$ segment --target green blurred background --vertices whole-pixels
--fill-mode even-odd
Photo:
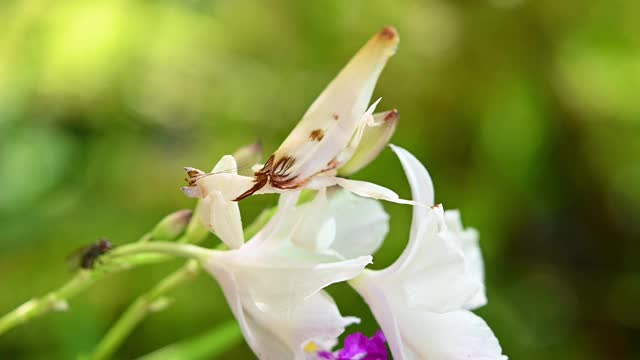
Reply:
[[[632,0],[594,1],[573,0],[381,1],[265,1],[133,0],[85,1],[3,0],[0,4],[0,198],[0,313],[62,284],[71,274],[64,260],[69,252],[104,235],[117,243],[134,241],[170,211],[194,206],[178,189],[183,183],[183,165],[208,169],[223,155],[260,138],[268,154],[277,147],[326,84],[366,40],[385,24],[398,27],[401,45],[383,73],[373,97],[383,96],[379,110],[397,107],[402,115],[393,142],[412,150],[427,166],[435,180],[437,201],[462,210],[465,225],[479,228],[486,259],[489,305],[480,310],[512,359],[640,359],[640,222],[640,2]],[[0,337],[0,359],[68,359],[89,351],[131,300],[182,263],[176,261],[110,277],[71,302],[69,312],[50,314]],[[127,359],[208,330],[232,317],[218,286],[205,275],[175,293],[175,305],[147,319],[127,341],[116,357]],[[391,233],[375,259],[375,267],[386,267],[401,253],[408,236],[411,208],[384,204],[391,215]],[[409,197],[409,189],[396,157],[388,150],[354,178],[375,181]],[[350,328],[372,334],[377,325],[360,299],[343,284],[331,289],[344,314],[362,316],[364,324]],[[272,196],[256,196],[241,202],[245,223],[277,200]],[[224,358],[252,358],[251,352],[242,342]]]

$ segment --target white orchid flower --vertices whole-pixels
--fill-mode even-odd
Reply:
[[[392,110],[377,114],[373,113],[379,100],[368,106],[377,80],[388,59],[394,54],[399,38],[395,28],[385,27],[366,43],[313,103],[296,127],[264,165],[256,170],[253,177],[237,175],[235,164],[227,157],[222,159],[213,171],[208,173],[192,168],[186,168],[189,186],[182,189],[188,196],[202,198],[210,209],[206,214],[205,223],[232,248],[238,248],[242,242],[241,233],[237,225],[236,208],[231,202],[241,200],[254,194],[281,193],[302,188],[317,189],[338,185],[358,195],[402,203],[412,203],[402,199],[394,192],[381,186],[366,182],[346,179],[337,176],[337,171],[344,167],[341,174],[351,174],[372,161],[388,142],[395,129],[398,119],[398,110]],[[222,232],[220,225],[228,222],[235,224]]]
[[[398,260],[388,268],[379,271],[367,270],[350,282],[368,304],[386,336],[395,359],[419,359],[442,360],[475,359],[503,359],[501,347],[491,330],[484,321],[467,309],[483,304],[485,300],[478,260],[477,237],[473,232],[463,230],[456,212],[443,212],[442,205],[430,207],[414,206],[410,239],[406,248]],[[426,204],[433,204],[434,194],[431,179],[423,165],[412,155],[404,149],[392,146],[401,161],[412,188],[413,200]]]
[[[371,260],[370,254],[378,247],[388,230],[388,217],[380,205],[374,200],[336,194],[328,200],[323,190],[312,202],[299,206],[295,205],[299,192],[289,192],[281,195],[277,212],[262,230],[238,249],[226,251],[213,251],[203,266],[217,279],[249,345],[260,359],[302,359],[306,356],[305,349],[310,344],[320,344],[337,338],[343,331],[345,327],[358,319],[341,316],[335,303],[322,289],[330,284],[351,279],[358,275]],[[331,249],[333,243],[345,243],[355,234],[365,241],[360,246],[344,256]],[[361,214],[367,215],[367,219],[357,218]]]

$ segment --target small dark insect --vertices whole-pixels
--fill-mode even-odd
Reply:
[[[108,252],[113,246],[109,240],[103,238],[90,245],[80,249],[71,256],[70,259],[75,262],[74,266],[78,266],[83,269],[92,269],[101,256]]]

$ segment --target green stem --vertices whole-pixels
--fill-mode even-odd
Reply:
[[[94,270],[81,270],[70,280],[58,289],[50,292],[41,297],[32,299],[21,305],[9,313],[0,318],[0,335],[13,328],[28,321],[33,318],[47,313],[52,310],[65,310],[67,305],[66,301],[75,296],[89,287],[97,281],[108,275],[130,269],[140,265],[161,262],[170,259],[169,257],[160,255],[152,255],[146,254],[118,259],[111,262],[100,265]]]
[[[199,246],[181,243],[167,242],[137,242],[117,247],[108,254],[109,258],[115,258],[139,254],[157,253],[162,254],[183,257],[192,258],[200,260],[204,260],[211,254],[211,250]]]
[[[139,360],[163,360],[167,359],[176,360],[188,360],[211,359],[218,358],[227,351],[240,340],[242,339],[242,334],[236,320],[231,320],[203,334],[191,339],[180,341],[157,350],[138,359]]]
[[[91,359],[96,360],[109,358],[119,347],[126,338],[133,330],[149,313],[160,310],[167,303],[162,301],[163,295],[196,276],[199,272],[200,268],[196,260],[190,260],[180,269],[165,278],[147,293],[140,296],[130,305],[108,332],[98,345]]]
[[[124,257],[110,258],[110,253],[100,258],[100,263],[93,270],[81,270],[70,280],[58,289],[50,292],[41,297],[32,299],[0,318],[0,335],[15,327],[28,321],[33,318],[47,313],[52,310],[63,310],[67,305],[66,301],[77,295],[104,277],[111,274],[129,270],[141,265],[156,263],[172,259],[166,255],[154,254],[142,254]],[[200,242],[207,237],[208,231],[200,223],[197,214],[200,209],[199,205],[190,220],[183,235],[176,241],[196,243]],[[147,244],[152,237],[151,233],[156,230],[157,226],[152,231],[142,236],[136,243]],[[119,248],[111,251],[117,253]],[[130,254],[135,253],[130,250]]]

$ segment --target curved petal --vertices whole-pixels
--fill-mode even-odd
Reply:
[[[260,358],[275,359],[302,358],[304,345],[312,339],[335,338],[352,319],[340,317],[332,300],[322,293],[322,289],[330,284],[351,279],[361,273],[365,266],[371,262],[371,256],[360,256],[349,259],[327,252],[318,252],[317,247],[300,246],[301,240],[294,242],[295,236],[302,236],[306,233],[297,230],[318,221],[312,214],[318,214],[316,207],[320,208],[321,217],[326,217],[335,222],[323,192],[312,202],[298,207],[294,206],[300,192],[291,191],[281,194],[277,212],[262,230],[240,248],[227,251],[213,251],[209,261],[202,265],[225,287],[225,295],[241,325],[248,343]],[[332,241],[335,236],[335,229],[328,237]],[[317,240],[322,245],[325,240]],[[317,235],[311,231],[310,236]]]
[[[329,202],[326,197],[326,188],[322,188],[318,192],[314,200],[297,208],[298,215],[297,220],[290,230],[293,244],[312,251],[324,251],[328,249],[334,241],[336,233],[336,218],[330,213]]]
[[[380,273],[376,271],[366,271],[350,283],[368,304],[387,339],[394,358],[404,360],[422,359],[439,360],[474,359],[496,360],[504,359],[499,343],[489,327],[481,318],[466,310],[458,310],[441,313],[437,313],[415,308],[408,306],[402,297],[388,287]]]
[[[330,284],[348,280],[358,275],[371,261],[370,255],[347,260],[341,260],[328,256],[314,253],[292,247],[288,249],[283,248],[278,251],[267,250],[258,254],[245,254],[241,250],[223,252],[218,255],[216,261],[224,263],[226,267],[233,270],[234,274],[250,287],[251,295],[256,302],[265,303],[273,303],[274,308],[287,309],[295,306]]]
[[[262,229],[245,244],[243,246],[243,251],[248,252],[252,249],[270,247],[274,247],[281,243],[289,240],[287,234],[287,227],[292,221],[296,203],[300,195],[300,191],[289,191],[282,193],[279,197],[278,206],[276,212]],[[254,253],[260,253],[256,249]]]
[[[360,256],[345,260],[340,256],[308,249],[291,240],[298,232],[296,228],[303,228],[318,220],[305,215],[305,208],[313,210],[313,203],[295,207],[298,192],[288,192],[281,195],[278,210],[268,224],[241,248],[231,251],[215,252],[212,260],[234,271],[235,276],[250,285],[252,296],[257,302],[268,303],[275,301],[281,308],[289,308],[295,304],[311,296],[332,283],[348,280],[358,275],[366,265],[371,262],[371,256]],[[321,204],[327,203],[323,196],[316,200]]]
[[[235,317],[248,344],[260,359],[304,359],[303,349],[305,344],[314,339],[335,339],[343,332],[345,327],[358,319],[348,317],[342,317],[336,305],[329,295],[323,291],[317,293],[293,307],[285,309],[274,307],[272,303],[261,302],[252,297],[251,284],[245,282],[233,272],[218,264],[211,262],[205,266],[219,282]]]
[[[325,292],[321,292],[312,296],[298,307],[285,312],[270,308],[266,304],[252,303],[245,303],[244,310],[248,325],[252,332],[255,342],[253,349],[260,359],[305,359],[304,346],[311,340],[322,338],[337,338],[343,332],[345,327],[353,322],[353,318],[342,317],[333,299]]]
[[[346,258],[373,254],[381,245],[389,230],[389,216],[379,202],[373,199],[356,196],[348,191],[339,190],[332,193],[329,200],[330,214],[336,218],[336,229],[335,238],[331,246],[332,249]]]
[[[380,271],[365,270],[361,275],[348,283],[358,292],[368,305],[370,309],[384,333],[394,358],[401,359],[407,359],[404,349],[404,345],[401,332],[396,315],[396,310],[390,299],[393,295],[393,293],[379,284]]]
[[[399,326],[402,330],[402,337],[406,350],[406,359],[455,360],[459,359],[500,360],[504,359],[498,340],[484,320],[471,312],[466,310],[461,310],[440,314],[410,310],[405,312],[397,310]]]
[[[446,216],[441,205],[428,207],[414,206],[411,237],[406,248],[396,262],[386,269],[379,271],[365,271],[350,283],[369,305],[388,339],[394,358],[401,359],[503,359],[498,341],[483,320],[464,309],[479,303],[478,294],[483,292],[482,284],[479,280],[478,263],[472,265],[471,259],[477,255],[477,234],[463,230],[458,214],[453,212]],[[410,183],[414,201],[421,204],[433,204],[433,187],[429,175],[424,167],[415,157],[402,148],[392,146],[402,163]]]
[[[438,206],[429,210],[426,217],[416,235],[416,240],[408,244],[398,260],[388,268],[380,271],[379,281],[386,283],[390,291],[395,292],[398,297],[402,296],[407,306],[434,312],[442,312],[460,309],[479,291],[480,285],[468,276],[466,270],[465,257],[457,244],[445,233],[446,227],[444,222],[442,208]]]
[[[345,327],[354,323],[358,323],[360,320],[354,317],[342,317],[337,306],[329,294],[325,291],[321,291],[306,300],[298,312],[300,318],[293,321],[300,327],[297,329],[292,329],[289,333],[293,343],[297,344],[296,358],[304,358],[303,349],[307,342],[311,340],[321,343],[325,346],[332,340],[338,338],[344,331]]]
[[[412,200],[428,207],[423,207],[414,207],[413,220],[413,224],[417,224],[424,216],[429,206],[434,205],[434,189],[432,180],[428,172],[422,163],[409,152],[401,147],[391,144],[390,146],[400,160],[411,187],[412,195]]]
[[[467,274],[481,286],[479,292],[467,303],[466,308],[472,310],[486,305],[487,301],[484,283],[484,264],[481,250],[479,244],[479,235],[476,229],[472,228],[465,229],[462,224],[459,210],[446,210],[444,216],[448,229],[452,232],[465,257],[465,262],[467,266]]]
[[[217,281],[221,288],[231,310],[238,323],[246,341],[252,349],[256,346],[256,342],[253,329],[249,325],[244,312],[242,300],[243,291],[242,293],[238,280],[235,275],[224,267],[214,262],[210,262],[202,265]]]
[[[258,235],[262,238],[268,237],[273,240],[290,238],[292,243],[302,248],[327,255],[337,255],[343,259],[373,254],[382,243],[389,229],[389,217],[380,203],[373,199],[356,196],[348,191],[340,190],[332,191],[330,196],[327,200],[325,188],[321,188],[313,201],[297,207],[286,215],[282,212],[282,205],[274,217],[264,230],[271,228],[269,235],[265,237],[266,231],[261,231]],[[260,240],[253,239],[246,244],[250,246]],[[280,221],[277,231],[273,223]]]
[[[443,296],[452,296],[465,300],[465,307],[470,309],[479,307],[486,303],[482,258],[477,242],[477,233],[473,230],[464,230],[460,221],[458,212],[446,212],[450,215],[439,214],[440,219],[437,227],[441,233],[439,237],[445,239],[435,245],[446,251],[452,260],[447,268],[447,276],[441,274],[439,278],[444,284],[457,278],[456,282],[459,293],[457,297],[453,287],[447,293],[439,293]],[[413,200],[419,203],[429,205],[434,203],[434,193],[432,180],[425,167],[413,155],[403,148],[394,145],[390,145],[400,160],[402,164],[411,187]],[[417,253],[424,253],[419,248],[425,249],[434,246],[425,240],[425,229],[430,210],[426,207],[414,206],[411,233],[408,245],[398,261],[393,265],[406,263],[410,254]],[[444,255],[440,259],[447,259]],[[432,238],[428,235],[426,239]],[[459,301],[454,304],[458,306]]]

